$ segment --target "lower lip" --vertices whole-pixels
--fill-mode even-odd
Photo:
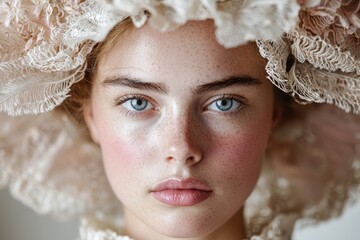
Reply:
[[[210,191],[205,191],[193,189],[168,189],[160,191],[152,192],[154,198],[163,203],[172,206],[192,206],[204,201],[205,200],[210,197],[211,193]]]

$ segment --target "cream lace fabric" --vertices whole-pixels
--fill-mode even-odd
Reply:
[[[99,148],[85,138],[83,133],[63,112],[52,110],[71,94],[71,85],[83,79],[86,66],[86,58],[96,43],[105,39],[108,32],[119,22],[129,17],[138,28],[147,23],[160,31],[173,30],[191,20],[214,19],[217,40],[226,47],[233,47],[256,39],[261,55],[268,60],[266,70],[272,83],[302,103],[312,102],[332,104],[336,106],[318,105],[294,107],[294,118],[288,120],[275,133],[271,141],[263,173],[255,190],[246,203],[245,210],[248,237],[252,240],[281,240],[290,239],[295,222],[300,221],[305,225],[339,216],[348,204],[359,199],[360,191],[360,115],[360,94],[360,3],[356,0],[315,0],[311,1],[281,0],[196,0],[192,1],[174,0],[73,0],[69,1],[21,0],[1,0],[0,8],[0,113],[0,187],[8,187],[15,198],[42,214],[63,218],[79,215],[85,216],[80,231],[81,240],[127,240],[131,238],[118,235],[116,229],[121,228],[121,206],[111,190],[102,167]],[[14,118],[7,115],[21,115]],[[349,113],[338,110],[335,106]]]
[[[270,80],[283,91],[290,93],[296,98],[304,102],[313,102],[334,104],[347,112],[360,113],[360,56],[359,52],[360,38],[360,2],[353,0],[346,1],[334,0],[324,0],[317,6],[303,9],[299,14],[299,23],[297,27],[287,32],[286,37],[278,41],[267,41],[259,40],[257,41],[261,55],[269,60],[266,68]]]
[[[311,102],[325,103],[334,104],[347,112],[360,113],[360,61],[348,52],[343,52],[340,47],[335,47],[323,40],[318,36],[313,37],[297,31],[288,33],[288,40],[293,41],[290,46],[282,40],[276,42],[262,41],[257,41],[261,55],[269,60],[266,68],[270,80],[283,91],[290,93],[294,96],[306,101]],[[286,71],[288,55],[292,55],[296,60],[288,71]]]
[[[132,0],[96,1],[92,0],[82,1],[53,1],[7,0],[1,2],[0,13],[0,46],[1,52],[0,77],[0,110],[12,115],[35,114],[51,110],[62,102],[69,94],[71,85],[83,79],[87,56],[95,43],[104,39],[109,31],[119,22],[130,16],[136,26],[141,27],[147,20],[152,27],[164,31],[173,30],[191,20],[213,19],[217,28],[216,33],[218,41],[226,47],[233,47],[252,40],[257,40],[262,55],[269,60],[267,71],[271,81],[282,89],[305,101],[323,102],[335,104],[348,112],[360,113],[359,92],[359,51],[357,47],[359,43],[359,3],[355,1],[323,0],[318,7],[319,1],[302,1],[304,9],[300,13],[300,7],[295,0],[284,0],[265,1],[261,0],[223,1],[204,0],[190,1],[171,0],[166,1]],[[290,71],[286,71],[286,64],[290,55],[296,59]],[[289,33],[285,41],[280,39],[284,32]],[[333,87],[338,81],[342,81],[341,87]],[[312,67],[305,67],[309,62]],[[305,8],[313,5],[318,6]]]
[[[295,96],[306,101],[323,102],[334,104],[348,112],[360,113],[359,88],[359,77],[360,69],[358,45],[359,41],[359,4],[355,1],[323,0],[319,7],[308,8],[300,12],[302,22],[297,26],[300,7],[295,0],[277,1],[250,0],[236,1],[213,1],[209,0],[187,1],[174,0],[170,1],[127,0],[107,1],[56,1],[52,2],[23,0],[2,1],[0,11],[1,32],[0,47],[2,51],[0,69],[0,110],[12,115],[35,114],[51,110],[62,102],[69,94],[71,85],[83,79],[87,56],[95,43],[104,39],[109,31],[119,22],[130,16],[135,25],[141,27],[147,20],[152,27],[164,31],[172,30],[191,20],[213,19],[217,28],[216,33],[218,41],[226,47],[233,47],[251,40],[257,40],[261,55],[269,60],[267,70],[270,80],[284,91],[291,93]],[[286,65],[289,55],[296,59],[288,72]],[[286,41],[279,39],[284,32],[288,33]],[[307,5],[314,5],[318,1],[307,1]],[[339,80],[341,87],[333,87]],[[331,45],[335,42],[337,46]]]
[[[24,203],[42,214],[49,214],[61,218],[67,218],[76,214],[92,212],[101,206],[101,211],[107,214],[114,211],[116,207],[116,201],[108,185],[102,166],[99,148],[83,140],[77,129],[65,116],[51,112],[37,116],[9,117],[5,115],[0,115],[0,121],[2,125],[0,129],[0,186],[8,186],[13,195]],[[99,193],[99,189],[104,190]]]

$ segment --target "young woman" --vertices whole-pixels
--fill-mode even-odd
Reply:
[[[289,239],[297,219],[322,220],[341,213],[344,205],[359,185],[357,163],[360,128],[358,117],[324,105],[297,106],[278,88],[291,93],[297,101],[329,102],[347,111],[359,112],[359,65],[355,45],[347,39],[342,47],[332,36],[313,37],[305,20],[315,11],[331,6],[325,3],[300,10],[299,3],[292,1],[279,3],[220,1],[215,5],[205,1],[177,5],[176,1],[165,3],[126,2],[101,3],[86,1],[80,4],[51,3],[14,5],[5,4],[4,29],[16,42],[1,41],[2,45],[22,46],[18,53],[5,50],[2,55],[0,109],[12,115],[35,113],[39,115],[19,117],[14,121],[2,116],[9,127],[4,127],[3,136],[12,136],[2,149],[7,150],[1,163],[4,170],[1,183],[10,186],[24,202],[40,211],[62,216],[78,213],[85,214],[81,232],[81,239],[199,239],[203,240],[226,239]],[[11,18],[13,9],[23,10],[30,15],[19,20]],[[246,18],[250,12],[257,17],[266,12],[268,22]],[[270,42],[261,39],[272,38],[288,31],[285,40]],[[343,11],[356,5],[341,2],[334,12]],[[10,23],[23,27],[16,31],[10,30]],[[59,105],[53,112],[38,114]],[[39,34],[34,25],[43,26]],[[347,35],[357,39],[356,31]],[[261,23],[266,27],[251,29]],[[19,144],[20,130],[24,141]],[[165,27],[174,31],[160,32]],[[238,20],[229,21],[230,14]],[[70,97],[64,101],[71,86]],[[274,23],[272,31],[265,29]],[[339,61],[331,61],[328,54]],[[297,15],[304,16],[299,22]]]
[[[172,238],[233,239],[241,239],[245,237],[242,209],[243,204],[255,185],[260,172],[260,167],[268,142],[269,136],[277,117],[272,84],[266,79],[265,69],[257,54],[255,44],[248,44],[235,49],[227,50],[217,43],[213,35],[214,30],[212,21],[205,22],[191,22],[173,32],[167,33],[159,33],[146,26],[140,29],[132,29],[104,54],[100,60],[92,81],[91,99],[85,109],[85,116],[93,140],[100,145],[105,168],[109,181],[116,195],[124,205],[125,231],[136,239],[144,239],[148,238],[163,239],[167,236]]]

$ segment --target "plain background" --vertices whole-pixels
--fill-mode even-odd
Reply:
[[[76,240],[78,236],[79,219],[73,219],[68,222],[59,222],[45,216],[40,216],[11,197],[7,189],[2,189],[0,192],[0,240]],[[294,231],[293,240],[360,240],[360,202],[355,205],[354,207],[348,208],[340,219],[333,220],[324,224],[318,226]]]

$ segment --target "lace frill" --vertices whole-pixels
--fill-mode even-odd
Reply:
[[[99,149],[92,144],[86,142],[80,134],[76,126],[62,114],[52,112],[35,116],[11,117],[1,114],[0,119],[2,126],[0,130],[0,187],[8,186],[13,196],[32,208],[37,212],[43,214],[49,214],[61,218],[67,218],[72,216],[89,212],[96,213],[99,209],[104,214],[119,212],[120,208],[115,197],[109,187],[102,165]]]
[[[216,35],[219,42],[227,47],[237,46],[251,40],[260,39],[258,43],[261,54],[269,60],[267,71],[273,83],[285,91],[307,101],[334,103],[345,110],[359,113],[359,93],[345,93],[352,96],[345,99],[340,95],[358,85],[360,66],[356,47],[359,43],[359,5],[354,1],[324,1],[318,6],[301,10],[299,29],[294,31],[300,7],[293,1],[192,1],[185,4],[174,0],[162,2],[154,1],[114,1],[110,3],[101,1],[66,2],[56,3],[17,1],[3,1],[0,12],[1,32],[4,33],[1,38],[0,47],[4,52],[1,57],[0,70],[0,110],[12,115],[35,114],[51,110],[62,102],[69,94],[71,85],[83,79],[87,56],[96,42],[103,40],[112,27],[125,18],[131,17],[138,28],[148,20],[149,24],[161,31],[173,30],[190,20],[213,19],[216,26]],[[336,70],[342,71],[342,75],[338,74],[338,79],[344,83],[345,88],[327,89],[326,78]],[[306,71],[295,69],[295,65],[303,69],[299,64],[294,65],[290,75],[286,69],[286,63],[289,57],[293,55],[298,63],[310,63],[312,68],[306,68]],[[279,39],[284,32],[288,32],[289,49],[288,43]],[[298,76],[308,78],[306,89]],[[329,92],[330,97],[324,98],[322,92]],[[282,52],[274,47],[280,45],[286,45],[281,47]],[[280,40],[276,44],[265,40]],[[320,82],[324,82],[324,86],[318,86]],[[355,51],[353,55],[348,50]],[[339,44],[334,48],[333,43]],[[315,78],[317,83],[312,84]]]
[[[325,103],[334,104],[345,111],[360,114],[360,61],[352,56],[350,52],[344,52],[338,47],[334,47],[318,37],[312,37],[296,31],[288,33],[287,40],[291,40],[291,46],[283,40],[275,42],[258,40],[257,42],[261,55],[268,60],[266,71],[271,82],[283,91],[291,94],[297,99],[301,99],[304,103],[309,102]],[[294,58],[291,66],[289,68],[289,62]]]
[[[300,99],[303,102],[308,102],[327,103],[334,104],[345,111],[360,114],[360,54],[359,50],[360,38],[360,2],[352,0],[348,1],[334,0],[322,0],[319,5],[303,9],[300,13],[299,23],[296,29],[288,32],[284,38],[278,41],[270,41],[258,40],[257,43],[259,47],[261,55],[268,60],[266,68],[270,80],[282,90],[293,95],[296,99]]]
[[[247,215],[249,236],[258,235],[263,239],[290,239],[295,222],[303,226],[316,223],[340,216],[344,209],[360,199],[360,117],[356,115],[344,115],[340,110],[324,105],[318,105],[313,107],[305,106],[300,106],[294,109],[297,118],[287,121],[273,134],[266,160],[269,165],[261,177],[256,188],[245,206],[245,214]]]

